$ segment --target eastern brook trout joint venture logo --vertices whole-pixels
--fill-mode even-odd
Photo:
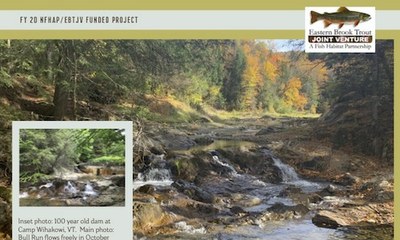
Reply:
[[[341,7],[337,8],[333,7],[307,7],[305,11],[305,48],[306,52],[375,52],[375,8],[371,7]]]

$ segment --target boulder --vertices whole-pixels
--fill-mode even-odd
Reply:
[[[346,186],[351,186],[355,184],[360,182],[360,178],[357,177],[352,175],[350,173],[346,173],[342,175],[337,179],[333,182],[339,185]]]
[[[288,206],[282,203],[275,203],[274,205],[267,209],[270,212],[281,214],[283,214],[287,212],[292,212],[296,215],[300,215],[300,216],[304,215],[309,212],[309,209],[305,206],[302,204],[298,204],[294,206]]]
[[[328,169],[329,165],[329,159],[328,159],[324,157],[318,156],[319,157],[315,157],[309,161],[303,162],[300,164],[300,168],[302,168],[315,171],[324,171]]]
[[[354,227],[380,225],[392,225],[394,221],[393,203],[382,203],[376,204],[375,203],[361,206],[349,207],[344,207],[332,210],[321,210],[313,217],[312,221],[316,226],[321,227],[329,228],[348,227]]]
[[[197,201],[203,202],[206,203],[213,203],[214,201],[214,196],[210,193],[198,187],[192,183],[182,180],[177,180],[171,185],[174,187],[180,192],[181,192],[193,199]]]
[[[169,129],[165,134],[161,134],[157,136],[157,138],[162,144],[166,148],[171,151],[172,150],[185,150],[190,148],[196,145],[196,142],[189,137],[186,133],[179,131],[175,129]]]
[[[334,212],[329,211],[325,210],[322,210],[317,213],[312,219],[313,224],[314,224],[319,227],[332,228],[337,228],[341,226],[347,226],[350,224],[349,223],[348,219],[344,218],[345,217],[339,215]]]
[[[113,183],[115,185],[119,187],[125,187],[125,175],[117,175],[110,177],[110,179]]]
[[[230,208],[230,211],[234,214],[248,213],[244,210],[244,209],[238,206],[234,206]]]
[[[136,233],[145,234],[149,234],[156,230],[158,226],[159,227],[171,223],[173,218],[162,209],[160,205],[153,203],[133,202],[133,231]]]
[[[319,195],[323,197],[328,196],[334,196],[338,194],[340,190],[339,189],[339,188],[331,184],[329,184],[329,185],[319,192]]]
[[[279,221],[296,218],[299,218],[309,212],[309,209],[305,206],[303,204],[299,204],[294,206],[288,206],[281,203],[277,203],[267,209],[267,212],[265,212],[259,216],[258,216],[256,221],[254,221],[262,224],[260,225],[264,225],[265,222],[272,221]]]
[[[151,194],[155,192],[155,187],[151,185],[147,184],[143,186],[142,186],[135,191],[136,192],[142,193]]]

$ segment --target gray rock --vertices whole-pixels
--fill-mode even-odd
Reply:
[[[329,159],[322,157],[315,157],[311,160],[307,161],[300,164],[300,167],[306,169],[317,171],[324,171],[328,169],[329,165]]]
[[[292,212],[296,215],[304,215],[309,212],[309,209],[305,206],[303,204],[299,204],[294,206],[288,206],[281,203],[277,203],[275,204],[269,208],[267,210],[270,212],[281,214],[283,214],[287,212]]]
[[[145,184],[147,185],[142,186],[135,191],[136,192],[150,194],[154,193],[155,189],[155,187],[151,185]]]
[[[183,193],[193,199],[197,201],[203,202],[206,203],[213,203],[214,201],[214,196],[210,193],[200,188],[193,184],[183,180],[177,180],[171,185],[174,187],[179,191]]]
[[[354,176],[349,173],[346,173],[339,178],[339,179],[334,182],[335,183],[339,185],[346,186],[351,186],[359,182],[360,180],[360,178]]]
[[[230,211],[234,214],[248,213],[244,210],[244,209],[238,206],[232,206],[234,207],[230,208]]]
[[[319,227],[332,228],[337,228],[341,226],[346,226],[348,225],[347,221],[339,216],[333,212],[329,211],[319,211],[312,219],[313,224]]]

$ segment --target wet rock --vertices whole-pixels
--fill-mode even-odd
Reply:
[[[337,228],[341,226],[347,226],[349,225],[347,221],[339,216],[333,212],[332,212],[324,210],[319,212],[312,218],[313,225],[314,224],[319,227],[332,228]]]
[[[267,212],[265,212],[259,216],[258,215],[254,221],[256,224],[261,225],[261,226],[266,225],[265,222],[272,221],[280,221],[290,219],[299,218],[306,214],[309,210],[308,208],[301,204],[300,204],[293,206],[288,206],[281,203],[276,203],[271,207],[267,209]]]
[[[166,154],[165,150],[161,147],[163,146],[158,145],[154,145],[149,148],[151,149],[149,149],[152,154],[159,155]]]
[[[191,211],[193,215],[214,215],[218,214],[219,211],[211,204],[209,204],[198,202],[192,202],[187,205],[187,208]]]
[[[329,165],[329,159],[328,159],[324,157],[318,156],[319,157],[315,157],[311,160],[304,162],[303,161],[300,165],[300,168],[317,171],[325,171],[328,169]]]
[[[394,197],[394,188],[393,183],[386,180],[381,180],[383,181],[377,181],[364,183],[360,188],[361,191],[365,191],[367,194],[367,198],[369,201],[376,202],[386,202],[393,201]]]
[[[102,194],[107,195],[114,195],[119,197],[117,198],[121,197],[124,197],[125,195],[125,188],[121,187],[111,186],[110,187],[106,189],[106,190],[102,192]]]
[[[168,129],[165,134],[160,134],[162,135],[157,136],[158,140],[169,150],[183,150],[188,149],[196,145],[196,142],[190,138],[187,134],[181,131],[174,129]]]
[[[309,196],[308,197],[308,202],[311,203],[318,203],[322,201],[323,199],[321,196],[315,193],[314,193]]]
[[[383,204],[370,204],[361,206],[340,208],[332,210],[321,210],[313,217],[312,221],[316,226],[330,228],[357,226],[384,225],[392,225],[394,221],[393,207],[393,203],[387,203]]]
[[[303,204],[299,204],[294,206],[288,206],[281,203],[277,203],[275,204],[269,208],[267,210],[270,212],[281,214],[283,214],[287,212],[292,212],[296,215],[300,215],[300,216],[304,215],[309,212],[309,209],[305,206]]]
[[[212,167],[212,171],[220,175],[228,177],[237,172],[236,171],[232,166],[233,165],[228,164],[225,160],[221,159],[220,162],[220,163],[213,161],[211,164]]]
[[[352,201],[352,200],[346,197],[332,196],[325,196],[321,202],[319,204],[319,208],[322,209],[336,209],[340,207],[344,207],[346,205],[355,205],[359,204],[355,201]]]
[[[248,213],[244,210],[244,209],[238,206],[234,206],[230,208],[230,211],[234,214]]]
[[[293,194],[298,194],[302,192],[302,189],[298,187],[290,186],[288,187],[279,193],[278,197],[288,197]]]
[[[262,152],[262,149],[258,149],[255,151],[242,151],[235,149],[229,149],[227,150],[219,150],[219,153],[225,158],[238,165],[242,171],[259,177],[262,181],[270,183],[278,183],[282,182],[282,175],[280,170],[274,163],[272,157]]]
[[[360,182],[360,178],[354,176],[349,173],[346,173],[342,175],[337,179],[333,182],[339,185],[346,186],[351,186],[359,182]]]
[[[321,191],[320,190],[319,195],[323,197],[328,196],[334,196],[338,194],[340,190],[339,189],[339,188],[331,184],[328,185],[328,186]]]
[[[125,187],[125,175],[120,175],[116,176],[112,176],[110,179],[114,185],[118,186],[119,187]]]
[[[147,184],[143,186],[142,186],[135,191],[136,192],[142,193],[151,194],[155,192],[155,187],[151,185]]]
[[[233,194],[231,196],[232,201],[241,206],[246,207],[252,207],[261,204],[262,201],[263,200],[255,196],[248,195],[237,193]]]
[[[178,178],[181,179],[188,181],[194,181],[199,174],[203,175],[207,175],[210,168],[210,167],[205,166],[204,161],[199,157],[195,157],[187,156],[181,155],[183,156],[179,156],[172,162],[171,167],[171,173]]]
[[[193,199],[201,202],[208,203],[213,203],[214,201],[214,196],[210,193],[198,187],[192,183],[182,180],[177,180],[171,185],[174,187],[180,192],[181,192]]]

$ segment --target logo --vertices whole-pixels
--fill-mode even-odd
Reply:
[[[368,52],[372,53],[375,52],[375,7],[345,7],[306,7],[305,12],[305,52]]]

